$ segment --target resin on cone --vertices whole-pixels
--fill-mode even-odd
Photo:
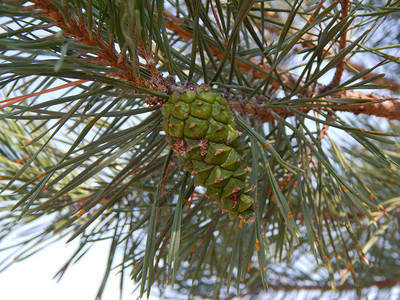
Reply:
[[[243,156],[243,151],[239,146],[239,139],[242,134],[236,128],[233,115],[226,100],[216,91],[207,87],[200,87],[187,90],[180,94],[174,92],[163,106],[162,111],[165,118],[163,125],[170,147],[183,159],[182,167],[193,175],[195,180],[195,185],[206,187],[206,194],[221,204],[223,212],[228,212],[231,218],[241,217],[246,222],[254,222],[256,205],[254,199],[249,195],[252,188],[246,181],[247,176],[251,169],[247,167]]]

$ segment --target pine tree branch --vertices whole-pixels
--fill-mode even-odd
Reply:
[[[345,57],[343,57],[339,62],[336,67],[336,69],[335,73],[331,82],[326,88],[326,90],[329,90],[338,86],[340,83],[345,67]],[[341,20],[345,19],[347,17],[348,13],[349,5],[349,1],[347,0],[340,0],[341,7],[342,9]],[[346,48],[347,38],[347,28],[342,34],[340,38],[339,45],[339,50],[341,51]]]
[[[386,89],[392,90],[390,91],[396,92],[400,90],[400,84],[396,80],[391,78],[382,77],[374,80],[375,83],[379,85],[389,85],[391,86]],[[354,61],[346,61],[345,63],[348,71],[354,73],[360,73],[367,69],[366,68],[366,67],[361,64],[353,62]],[[361,79],[367,79],[377,75],[376,73],[370,72],[361,77],[363,78]]]
[[[339,291],[348,291],[360,289],[364,289],[373,287],[384,288],[390,288],[395,286],[400,283],[400,279],[385,279],[381,280],[366,282],[363,284],[357,285],[348,284],[335,287]],[[332,287],[328,285],[301,285],[279,284],[268,284],[268,288],[272,289],[276,291],[286,291],[286,292],[290,291],[309,290],[307,291],[313,290],[324,291],[322,292],[328,291],[332,291]],[[262,285],[258,285],[258,286],[251,290],[248,294],[255,294],[263,289]]]
[[[391,97],[383,97],[373,94],[367,94],[360,92],[350,90],[337,93],[331,96],[331,98],[340,98],[353,99],[368,100],[372,101],[367,103],[347,104],[341,104],[331,103],[329,108],[335,111],[349,112],[357,115],[360,114],[372,115],[394,120],[400,120],[400,99]],[[240,114],[247,114],[256,116],[260,122],[270,122],[275,120],[274,114],[278,114],[282,117],[287,118],[295,115],[294,112],[287,108],[274,108],[254,103],[240,103],[236,101],[230,101],[229,103],[232,109],[236,110]],[[300,108],[296,107],[296,109],[306,113],[313,109],[326,110],[326,106],[318,106],[311,108]],[[327,100],[327,106],[329,103],[329,99],[320,98],[320,100]]]
[[[55,25],[65,29],[64,35],[77,38],[78,42],[82,44],[99,48],[99,50],[95,52],[98,56],[98,59],[92,58],[86,60],[89,61],[94,61],[98,63],[107,65],[122,72],[107,74],[110,76],[116,76],[124,80],[139,86],[148,88],[152,88],[151,83],[147,80],[136,75],[125,54],[118,53],[116,49],[115,49],[114,38],[110,37],[109,42],[104,41],[101,36],[101,28],[100,26],[92,30],[89,29],[82,15],[79,11],[74,14],[69,10],[68,6],[64,5],[68,15],[68,20],[64,20],[66,19],[56,5],[47,0],[32,0],[33,5],[21,8],[24,11],[37,10],[36,16],[48,18],[55,22]],[[150,54],[144,49],[138,49],[142,54],[142,58],[146,60],[147,63],[146,68],[152,73],[153,77],[159,77],[159,72],[156,68],[153,60],[149,59]]]
[[[362,114],[373,115],[390,119],[400,120],[400,99],[389,97],[383,97],[373,94],[367,94],[360,92],[348,90],[334,94],[330,98],[342,98],[366,100],[372,100],[368,103],[345,105],[336,104],[336,107],[329,107],[335,111],[339,111],[350,112],[356,114]],[[283,117],[289,117],[295,114],[288,109],[282,108],[266,108],[254,103],[250,103],[242,104],[231,100],[230,107],[241,114],[249,114],[257,116],[261,122],[272,122],[275,118],[273,113],[276,113]],[[265,73],[255,69],[255,65],[262,69],[266,72],[270,72],[270,66],[266,64],[259,64],[256,59],[251,58],[247,61],[237,60],[236,62],[240,70],[245,73],[251,73],[255,78],[260,79],[265,77]],[[165,10],[164,15],[166,19],[166,24],[167,28],[174,32],[182,38],[188,41],[192,38],[192,34],[183,27],[184,21],[174,16]],[[281,74],[281,80],[289,87],[293,87],[297,80],[292,74]],[[336,79],[331,82],[332,87],[337,86],[337,78],[340,81],[344,68],[344,60],[339,64],[335,76]],[[222,51],[210,45],[209,48],[218,58],[222,58]],[[344,0],[343,9],[343,17],[347,16],[348,2]],[[341,37],[340,48],[345,48],[346,34]],[[274,88],[279,88],[281,83],[276,80],[271,80],[271,83]],[[298,109],[304,112],[308,112],[312,109],[308,108]],[[322,106],[318,109],[324,109]]]
[[[400,90],[400,83],[392,78],[384,77],[374,79],[374,83],[381,85],[391,85],[386,89],[396,92]],[[360,73],[366,70],[367,68],[361,64],[355,62],[348,59],[343,59],[343,68],[345,68],[350,72],[356,74]],[[297,50],[300,51],[307,48],[310,49],[318,46],[318,42],[315,37],[319,34],[314,32],[314,35],[306,33],[303,37],[303,41],[301,44],[302,47]],[[282,32],[281,29],[276,26],[271,26],[269,22],[265,22],[264,27],[268,32],[273,33],[279,36]],[[345,18],[348,14],[349,5],[349,1],[347,0],[343,3],[344,0],[340,0],[342,3],[342,14],[341,19]],[[347,40],[347,29],[340,38],[339,45],[339,49],[341,50],[345,48]],[[332,47],[325,47],[323,56],[328,55],[332,57],[336,55],[336,54]],[[308,21],[311,22],[315,19],[314,18],[319,12],[323,5],[324,1],[320,1],[319,5],[312,15]],[[278,20],[283,23],[285,20],[280,19],[277,13],[270,11],[268,13],[268,18]],[[371,72],[365,74],[360,78],[367,79],[375,76],[378,74]],[[261,21],[255,19],[255,26],[260,29],[261,27]],[[291,28],[289,31],[291,34],[295,34],[297,32]]]
[[[246,61],[240,60],[236,60],[236,63],[241,71],[246,74],[251,73],[254,78],[257,79],[264,78],[266,73],[270,72],[270,66],[265,64],[261,64],[256,58],[251,58]],[[191,32],[185,29],[184,24],[184,20],[181,19],[164,10],[165,24],[167,28],[173,32],[186,41],[190,41],[193,37]],[[282,81],[290,87],[293,87],[297,80],[289,74],[289,75],[282,74],[281,77]],[[221,59],[223,55],[222,51],[211,45],[208,45],[210,52],[214,54],[218,59]],[[271,84],[274,88],[278,89],[282,84],[278,81],[271,78]],[[265,71],[263,72],[256,68],[257,66]],[[278,68],[279,72],[281,70]]]
[[[82,43],[86,45],[99,47],[100,51],[95,52],[103,63],[122,71],[115,74],[109,74],[110,76],[115,75],[122,79],[143,87],[157,89],[154,85],[144,78],[139,78],[133,71],[126,56],[117,52],[111,38],[110,43],[106,43],[101,37],[99,33],[95,34],[87,28],[83,18],[74,16],[70,12],[68,23],[64,18],[62,14],[57,7],[47,0],[33,0],[33,6],[23,8],[24,10],[33,9],[39,10],[38,15],[52,20],[59,26],[65,29],[65,35],[71,36],[76,38]],[[371,100],[371,103],[353,104],[349,105],[333,104],[329,107],[335,111],[344,111],[359,114],[373,115],[390,119],[400,120],[400,99],[389,97],[382,97],[372,94],[366,94],[354,91],[345,91],[332,95],[331,98],[342,98],[366,100]],[[282,108],[264,107],[254,103],[250,103],[242,104],[231,100],[230,104],[232,108],[241,114],[251,114],[257,116],[262,122],[269,122],[275,120],[274,113],[284,117],[289,117],[295,115],[290,109]],[[238,67],[243,72],[247,73],[252,72],[253,77],[259,79],[265,77],[265,73],[270,71],[270,66],[266,64],[259,64],[255,58],[250,58],[247,60],[237,60]],[[182,38],[188,41],[192,39],[192,34],[182,26],[184,21],[174,16],[165,10],[164,15],[166,20],[165,24],[169,30],[173,31]],[[281,74],[281,80],[289,87],[293,87],[297,81],[293,74]],[[209,44],[209,49],[218,59],[222,58],[223,52]],[[153,66],[149,65],[149,68],[154,77],[159,77],[159,73]],[[272,80],[271,83],[274,88],[279,88],[282,84],[276,80]],[[309,112],[312,108],[296,108],[304,112]],[[262,68],[265,72],[260,71],[256,67]],[[319,109],[324,109],[324,107],[315,107]]]

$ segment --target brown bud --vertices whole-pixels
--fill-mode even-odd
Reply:
[[[208,141],[206,140],[201,140],[198,144],[201,150],[201,154],[202,156],[206,155],[208,147]]]
[[[214,154],[216,156],[217,156],[223,153],[223,149],[217,149]]]
[[[214,180],[214,184],[215,182],[216,184],[222,182],[223,180],[223,178],[217,178]]]
[[[240,187],[236,187],[232,189],[232,194],[239,192],[241,189]]]

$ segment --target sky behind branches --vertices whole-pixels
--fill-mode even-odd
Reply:
[[[77,248],[79,243],[78,239],[66,245],[66,238],[51,245],[24,261],[13,264],[10,268],[0,273],[0,299],[9,300],[72,300],[88,300],[95,299],[96,294],[102,280],[107,260],[109,245],[108,241],[98,243],[76,264],[70,266],[62,278],[58,283],[53,277]],[[119,277],[115,272],[111,274],[104,294],[101,300],[113,300],[118,299],[120,293],[119,286]],[[137,299],[138,293],[131,294],[133,290],[133,284],[128,282],[129,278],[125,278],[126,282],[123,295],[123,299]]]

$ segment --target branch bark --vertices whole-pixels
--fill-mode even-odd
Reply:
[[[338,86],[340,83],[345,67],[345,58],[343,57],[339,62],[336,67],[336,71],[331,82],[326,88],[328,90]],[[347,17],[348,13],[349,4],[349,0],[340,0],[341,6],[342,7],[341,20],[343,20]],[[340,38],[339,47],[340,51],[341,51],[346,48],[347,38],[347,30],[346,28]]]
[[[332,98],[343,98],[364,100],[368,100],[372,101],[367,103],[345,104],[336,104],[332,107],[329,108],[334,111],[350,112],[356,115],[361,114],[372,115],[393,120],[400,120],[400,98],[383,97],[373,94],[366,94],[361,92],[351,91],[344,91],[333,95]],[[260,105],[255,103],[246,103],[242,104],[236,101],[230,101],[229,103],[232,109],[236,111],[240,114],[247,114],[256,116],[260,121],[269,122],[275,120],[274,114],[278,114],[282,117],[287,118],[295,115],[295,113],[288,108],[268,108],[264,105]],[[313,109],[311,108],[300,108],[296,107],[296,109],[306,113]],[[324,106],[316,107],[321,110],[325,110]],[[326,100],[329,105],[329,99],[319,99]]]
[[[349,284],[335,287],[339,291],[348,291],[355,290],[359,288],[365,289],[366,288],[370,288],[375,286],[379,288],[387,288],[392,287],[400,283],[400,279],[384,279],[386,280],[368,282],[360,286],[357,286]],[[308,290],[331,291],[332,287],[328,285],[299,285],[277,284],[268,284],[268,288],[278,291]],[[263,287],[260,287],[260,291],[261,289]]]
[[[400,91],[400,84],[395,80],[390,78],[384,77],[382,77],[375,80],[374,79],[374,83],[381,85],[389,85],[391,86],[386,89],[396,92]],[[356,70],[359,72],[366,70],[366,68],[364,65],[350,61],[346,61],[346,70],[352,73],[355,74],[357,73],[353,70]],[[378,74],[376,73],[373,72],[365,74],[362,78],[364,79],[368,79]]]
[[[139,86],[149,88],[153,88],[152,83],[136,75],[126,55],[119,53],[115,48],[114,37],[110,37],[108,42],[102,39],[100,32],[101,28],[98,27],[91,31],[88,27],[82,15],[81,17],[79,10],[76,14],[73,14],[69,11],[67,6],[65,6],[69,18],[68,22],[65,20],[63,15],[58,8],[54,4],[47,0],[32,0],[33,5],[24,7],[21,9],[26,11],[33,10],[37,11],[36,15],[50,19],[55,23],[55,25],[65,29],[64,35],[73,37],[77,39],[77,42],[87,45],[97,47],[99,50],[95,52],[98,58],[88,58],[87,61],[91,61],[100,64],[107,65],[121,71],[117,73],[109,74],[110,76],[114,76]],[[146,67],[152,74],[155,78],[160,75],[154,64],[147,63]],[[148,53],[140,47],[139,53]],[[147,62],[147,55],[142,55]]]

